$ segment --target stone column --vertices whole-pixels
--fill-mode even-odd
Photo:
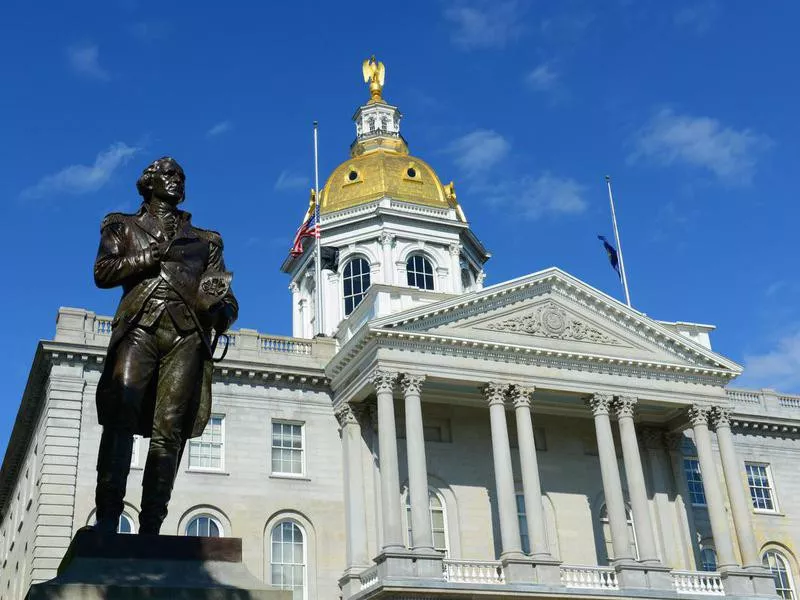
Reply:
[[[617,414],[625,469],[633,515],[640,561],[646,563],[659,563],[650,515],[650,510],[638,442],[634,422],[634,411],[639,399],[632,396],[619,396],[615,406]]]
[[[612,395],[603,393],[596,393],[588,401],[594,417],[603,488],[612,539],[612,546],[614,554],[613,563],[633,562],[635,558],[631,553],[629,543],[625,505],[616,453],[609,416],[612,400]]]
[[[505,411],[505,399],[509,386],[495,383],[488,383],[484,391],[489,407],[492,447],[496,486],[497,501],[500,524],[501,544],[501,559],[517,559],[523,557],[519,532],[511,456]]]
[[[686,438],[683,433],[666,434],[664,439],[667,447],[674,481],[677,492],[675,500],[675,509],[678,519],[683,564],[682,568],[686,570],[695,570],[700,561],[697,555],[697,546],[695,542],[699,537],[695,527],[691,501],[690,494],[685,476],[683,446]]]
[[[392,256],[392,250],[396,236],[388,232],[383,232],[379,238],[382,247],[384,270],[385,277],[384,282],[390,285],[394,284],[395,276],[395,263]]]
[[[460,257],[462,246],[460,243],[452,243],[448,248],[451,261],[451,265],[450,269],[451,275],[452,292],[458,294],[463,292],[462,285],[461,276]]]
[[[405,549],[402,533],[398,459],[393,391],[397,373],[377,369],[372,375],[372,382],[376,389],[378,412],[378,428],[381,492],[381,505],[383,532],[383,552],[401,551]]]
[[[741,556],[743,565],[747,567],[760,567],[759,553],[754,533],[751,512],[752,505],[750,498],[746,496],[742,477],[741,464],[736,454],[730,424],[730,410],[722,408],[716,408],[713,415],[724,474]]]
[[[533,388],[526,388],[519,386],[512,386],[511,395],[515,410],[518,442],[522,475],[523,490],[529,537],[531,545],[531,555],[535,558],[552,559],[547,542],[540,481],[531,414],[531,397],[533,393]]]
[[[730,530],[724,505],[724,501],[715,464],[708,425],[708,420],[710,413],[709,407],[694,404],[687,412],[694,431],[694,441],[697,451],[714,543],[717,554],[718,566],[723,568],[737,565]]]
[[[292,335],[295,337],[302,337],[303,332],[302,315],[300,301],[301,301],[299,285],[295,282],[291,282],[288,287],[292,296],[292,314],[293,318],[292,325]]]
[[[421,389],[425,376],[403,375],[401,383],[405,401],[406,441],[409,487],[409,498],[411,510],[412,549],[429,553],[433,551],[433,537],[429,506],[430,506],[421,403]]]
[[[367,547],[366,507],[363,468],[361,449],[361,427],[352,407],[347,403],[342,403],[334,412],[339,423],[343,458],[346,537],[346,567],[345,572],[339,583],[341,588],[350,596],[360,590],[360,580],[358,576],[370,563]]]

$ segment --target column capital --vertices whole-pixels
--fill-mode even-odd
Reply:
[[[301,290],[300,289],[299,285],[295,282],[291,282],[288,287],[289,290],[293,293],[297,293]]]
[[[608,393],[595,393],[586,400],[594,416],[603,415],[609,415],[611,406],[613,401],[613,396]]]
[[[682,433],[667,433],[663,438],[668,450],[673,451],[681,452],[684,444],[685,438],[684,434]]]
[[[505,405],[506,396],[510,386],[507,384],[501,384],[494,382],[489,382],[483,387],[484,394],[489,406],[498,405],[496,404]]]
[[[370,376],[370,378],[377,392],[393,392],[394,386],[398,377],[398,373],[380,369],[375,369]]]
[[[358,421],[355,412],[349,402],[344,402],[334,409],[334,414],[339,424],[340,428],[343,428],[347,425],[357,425]]]
[[[645,448],[649,450],[653,449],[655,450],[659,450],[665,447],[665,437],[666,433],[663,429],[656,427],[642,427],[640,430],[642,440]]]
[[[392,233],[386,232],[382,232],[379,237],[380,243],[384,246],[391,246],[396,239],[396,235]]]
[[[519,385],[512,385],[509,394],[513,403],[514,408],[525,407],[529,407],[531,406],[534,387],[527,387]]]
[[[727,407],[715,407],[711,412],[711,418],[715,428],[725,427],[730,428],[730,423],[732,414],[732,410]]]
[[[708,425],[711,412],[711,407],[697,404],[694,404],[687,409],[687,416],[692,426],[704,425]]]
[[[618,418],[623,418],[628,417],[633,418],[636,407],[638,403],[638,398],[631,395],[620,395],[613,405]]]
[[[400,380],[400,386],[404,394],[404,395],[413,394],[419,395],[421,393],[421,389],[426,377],[425,375],[413,375],[403,374]]]
[[[448,250],[451,256],[459,256],[462,248],[462,245],[459,243],[453,243],[448,246]]]

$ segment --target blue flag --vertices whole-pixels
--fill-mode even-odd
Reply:
[[[617,250],[609,243],[605,236],[597,235],[598,239],[602,241],[605,249],[608,256],[609,261],[612,267],[617,273],[621,280],[621,274],[619,268],[619,263]]]

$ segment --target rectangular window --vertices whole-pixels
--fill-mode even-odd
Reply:
[[[530,542],[528,534],[527,520],[524,499],[524,495],[520,493],[516,493],[516,498],[518,522],[522,549],[523,553],[527,554],[530,553]]]
[[[772,511],[776,511],[776,504],[774,494],[774,490],[772,489],[769,464],[745,463],[749,489],[753,505],[754,510]]]
[[[204,469],[220,471],[224,469],[224,415],[212,415],[209,420],[201,436],[190,440],[189,444],[189,469]]]
[[[700,469],[698,458],[684,458],[684,471],[687,483],[691,504],[697,506],[706,506],[706,499]]]
[[[271,461],[273,474],[299,476],[304,475],[304,455],[303,424],[280,421],[272,421]]]

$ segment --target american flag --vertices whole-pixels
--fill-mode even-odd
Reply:
[[[304,250],[303,245],[303,239],[309,237],[320,238],[320,230],[316,213],[316,211],[313,211],[306,221],[303,223],[297,231],[294,239],[293,246],[290,252],[291,256],[298,256],[302,254]]]

